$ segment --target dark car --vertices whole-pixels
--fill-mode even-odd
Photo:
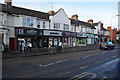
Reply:
[[[113,49],[115,48],[115,45],[111,42],[103,42],[100,44],[100,48],[101,50],[104,49],[110,49],[108,50]]]

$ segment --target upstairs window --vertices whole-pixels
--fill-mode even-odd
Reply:
[[[92,28],[87,27],[87,33],[90,33],[91,29]]]
[[[56,29],[60,29],[60,23],[53,23],[53,28]]]
[[[71,31],[73,31],[73,24],[71,27]]]
[[[82,31],[85,32],[85,28],[83,26]]]
[[[4,15],[0,14],[0,23],[4,24]]]
[[[63,30],[69,31],[69,25],[67,24],[63,24]]]
[[[45,28],[45,22],[43,22],[43,28]]]
[[[74,26],[74,32],[76,32],[76,26]]]
[[[40,28],[40,21],[37,21],[37,28]]]
[[[34,20],[33,19],[23,18],[23,26],[33,27],[34,25]]]

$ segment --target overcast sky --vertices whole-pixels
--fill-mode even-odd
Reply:
[[[112,25],[112,27],[116,27],[118,26],[118,22],[117,18],[118,19],[115,15],[119,14],[118,13],[118,1],[120,0],[12,0],[13,2],[13,4],[11,5],[22,7],[36,10],[44,12],[48,12],[48,11],[52,10],[51,6],[53,6],[53,9],[54,11],[58,11],[61,8],[63,8],[68,16],[68,17],[72,18],[70,17],[74,14],[78,14],[79,18],[79,20],[87,22],[88,19],[93,19],[95,23],[96,22],[102,21],[100,22],[104,23],[104,27],[107,28],[107,27]],[[1,3],[4,3],[4,0],[2,0]],[[53,3],[53,5],[50,4]]]

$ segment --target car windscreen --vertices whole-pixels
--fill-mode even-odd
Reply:
[[[112,45],[113,43],[112,42],[108,42],[108,45]]]

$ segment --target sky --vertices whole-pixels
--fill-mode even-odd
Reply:
[[[57,11],[61,8],[63,8],[66,13],[70,19],[72,15],[77,14],[79,16],[79,20],[87,22],[87,20],[92,19],[93,19],[94,22],[98,22],[101,21],[104,25],[105,28],[109,27],[107,26],[112,26],[112,28],[117,27],[118,27],[118,17],[114,15],[117,15],[118,13],[118,1],[120,0],[11,0],[13,1],[12,5],[20,7],[22,7],[30,9],[37,10],[43,12],[47,12],[51,10]],[[2,0],[1,3],[4,3],[4,0]]]

